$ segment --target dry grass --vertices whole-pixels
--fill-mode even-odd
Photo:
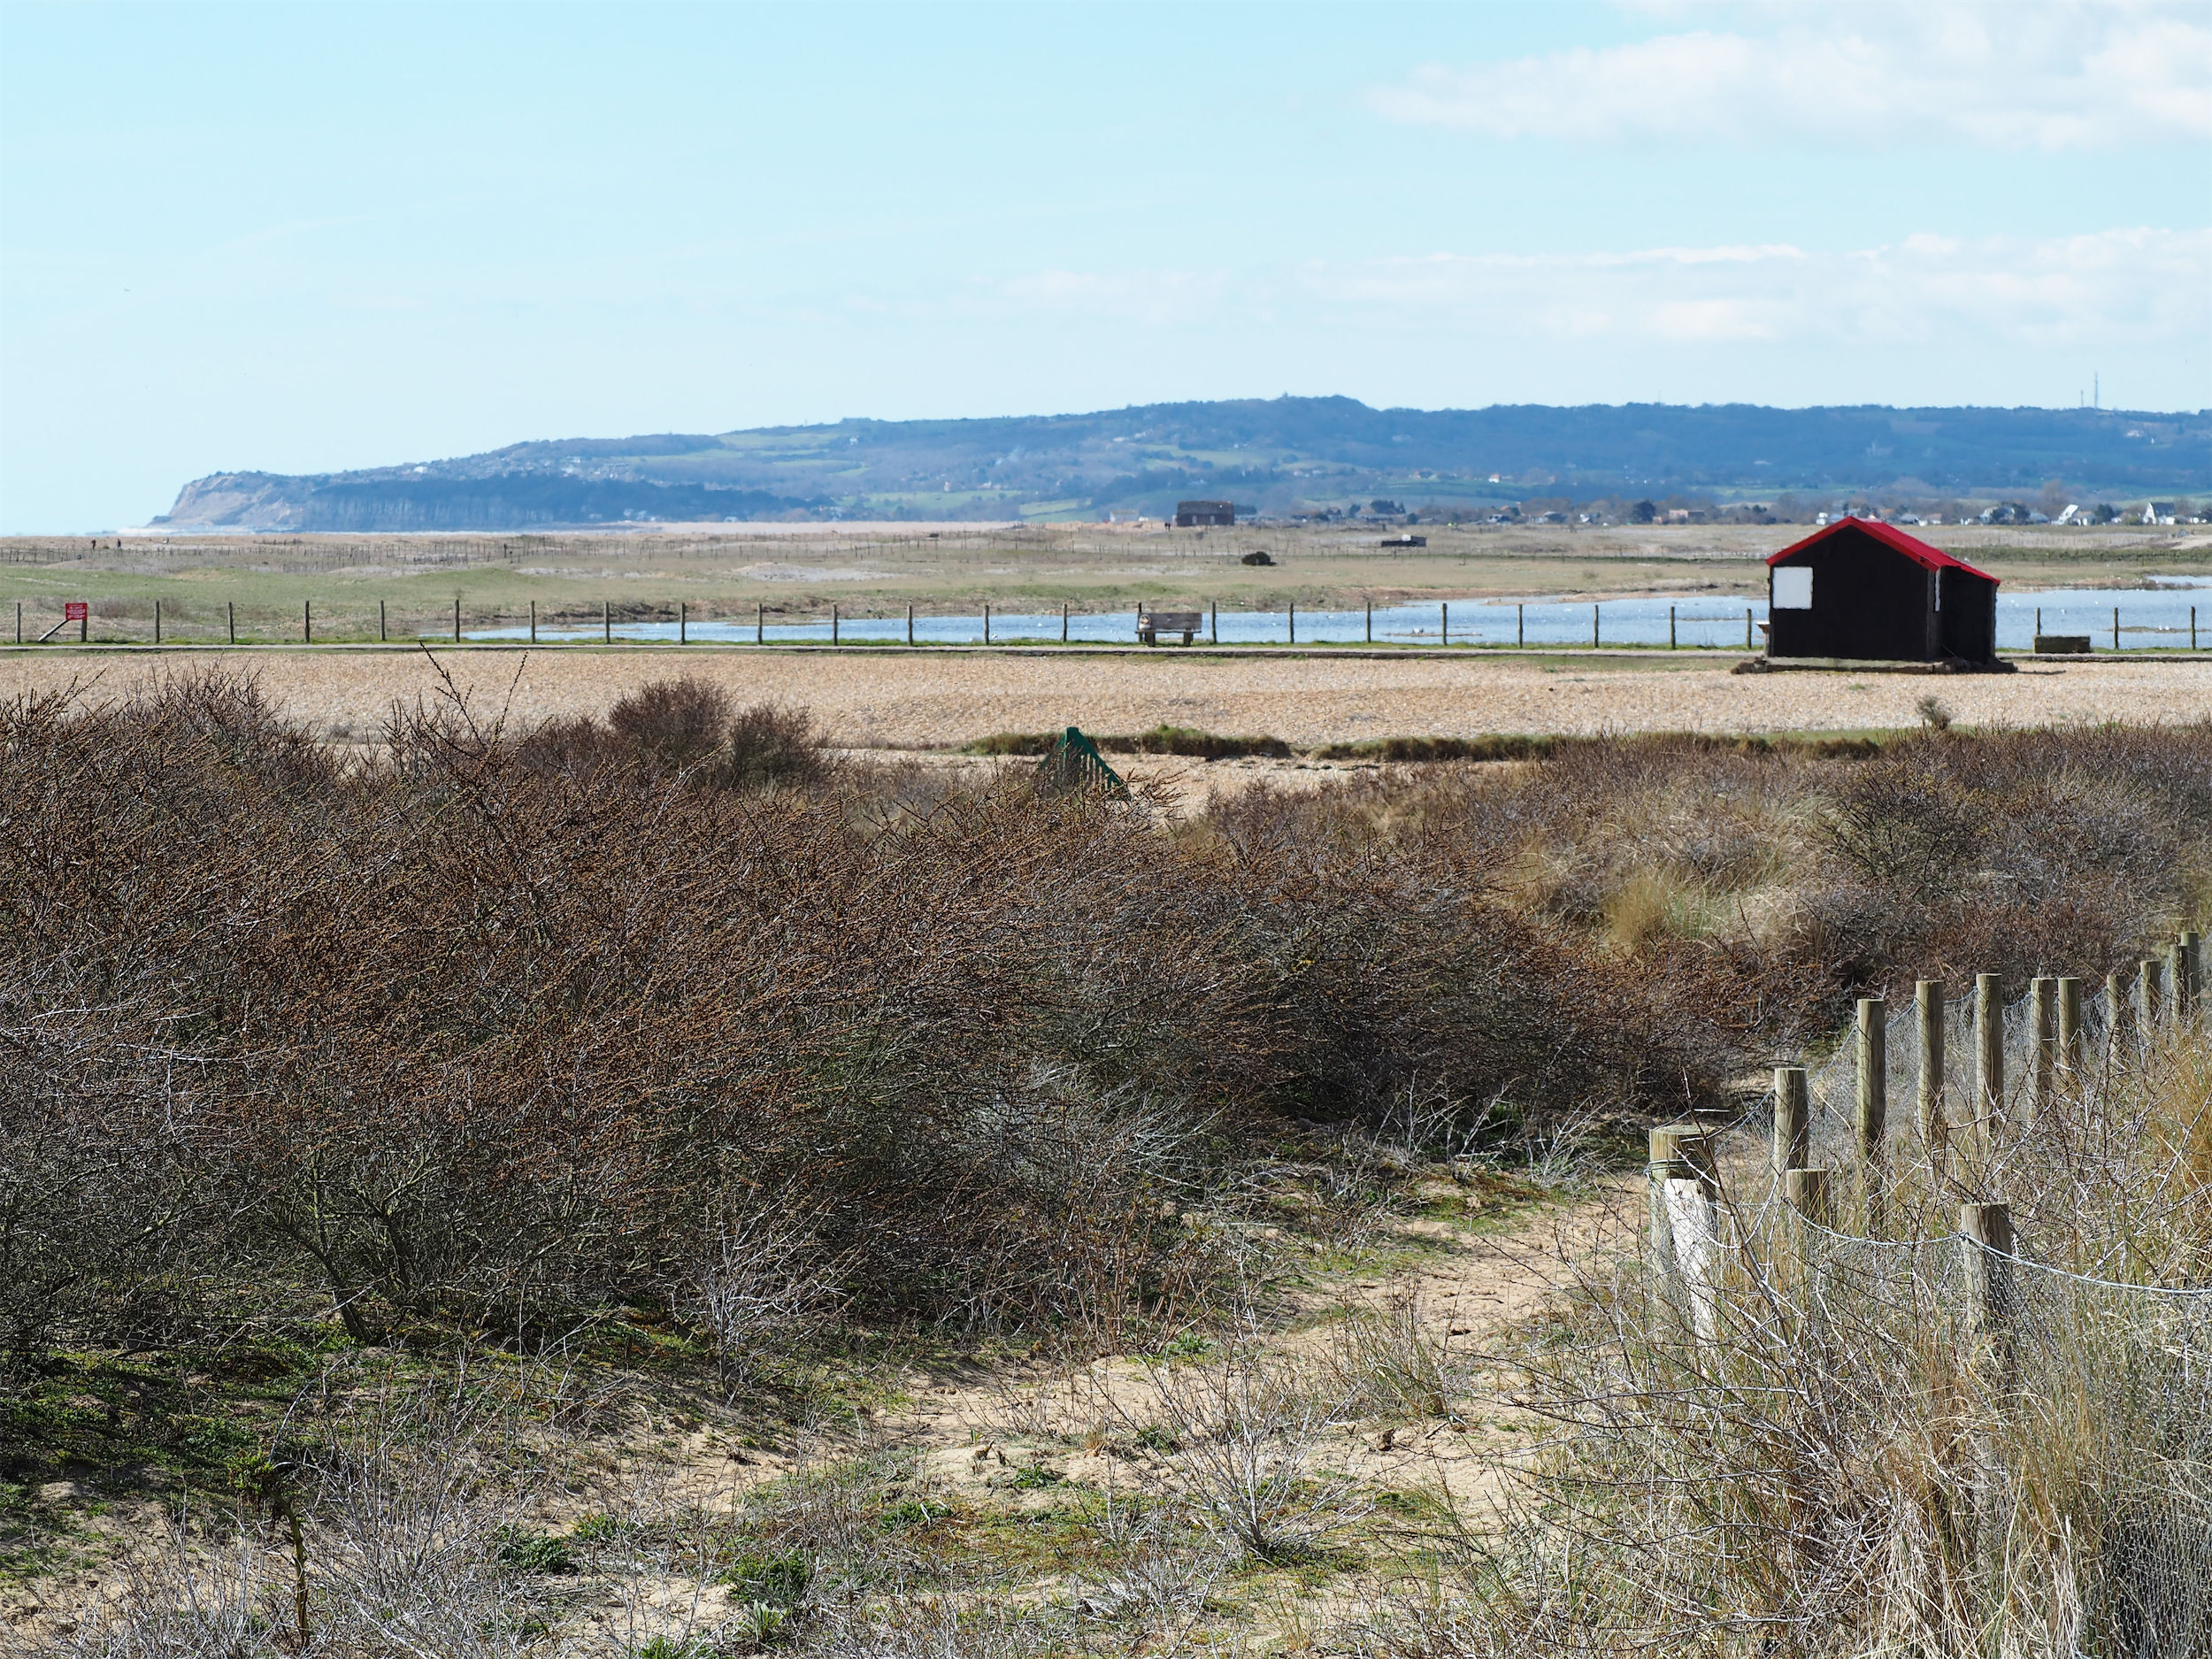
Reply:
[[[2212,1186],[2191,1155],[2212,1116],[2203,1081],[2210,1046],[2200,1033],[2135,1052],[2003,1131],[1898,1148],[1881,1242],[1810,1233],[1776,1205],[1758,1156],[1734,1163],[1720,1204],[1724,1254],[1710,1297],[1678,1301],[1631,1261],[1583,1280],[1567,1308],[1517,1345],[1522,1403],[1555,1425],[1541,1448],[1501,1465],[1514,1484],[1503,1515],[1469,1515],[1438,1594],[1400,1600],[1371,1628],[1372,1651],[1429,1655],[1739,1651],[1809,1655],[2130,1653],[2178,1658],[2212,1639],[2212,1396],[2206,1394],[2212,1312],[2185,1298],[2073,1281],[2068,1267],[2141,1286],[2202,1286],[2212,1271]],[[1952,1235],[1960,1201],[1994,1196],[2011,1202],[2023,1263],[2000,1264],[2003,1309],[1993,1334],[1972,1323],[1962,1243]]]

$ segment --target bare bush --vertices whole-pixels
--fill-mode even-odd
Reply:
[[[1279,1563],[1307,1557],[1366,1512],[1366,1496],[1347,1479],[1316,1467],[1317,1455],[1350,1416],[1348,1403],[1314,1368],[1244,1338],[1200,1362],[1148,1363],[1133,1400],[1109,1391],[1105,1406],[1133,1440],[1161,1446],[1163,1454],[1139,1465],[1141,1480],[1191,1522],[1218,1540],[1231,1558]]]
[[[725,1386],[734,1394],[750,1383],[769,1355],[810,1343],[831,1325],[843,1301],[837,1280],[840,1263],[825,1259],[819,1238],[826,1216],[822,1205],[787,1187],[772,1191],[748,1191],[726,1196],[719,1205],[709,1255],[695,1279],[696,1304],[713,1337]]]
[[[1452,1348],[1452,1319],[1432,1317],[1417,1294],[1395,1292],[1379,1300],[1346,1300],[1332,1337],[1326,1364],[1335,1390],[1351,1411],[1368,1417],[1389,1416],[1416,1420],[1435,1417],[1456,1420],[1467,1381],[1468,1356]]]
[[[608,726],[616,735],[648,750],[671,769],[682,768],[707,758],[727,741],[733,711],[727,694],[712,682],[691,674],[650,683],[618,700],[609,712]]]

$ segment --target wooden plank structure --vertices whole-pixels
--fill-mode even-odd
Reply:
[[[1203,624],[1203,613],[1198,611],[1148,611],[1141,613],[1136,625],[1137,638],[1146,646],[1157,645],[1161,634],[1181,634],[1183,645],[1189,646]]]
[[[1126,798],[1129,793],[1125,781],[1110,767],[1094,744],[1077,726],[1070,726],[1040,762],[1035,772],[1038,788],[1056,793],[1098,788],[1114,798]]]
[[[1766,656],[1771,662],[1870,662],[1988,664],[1995,661],[1995,613],[1998,580],[1880,521],[1847,517],[1770,557],[1770,626]]]
[[[1187,500],[1177,503],[1173,523],[1178,527],[1232,526],[1235,522],[1235,509],[1233,502],[1210,500]]]

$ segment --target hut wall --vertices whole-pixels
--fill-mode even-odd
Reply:
[[[1773,568],[1809,567],[1814,572],[1810,610],[1771,609],[1769,651],[1774,657],[1925,661],[1939,656],[1942,646],[1933,626],[1934,592],[1931,572],[1916,561],[1866,535],[1845,533],[1816,542]]]
[[[1941,582],[1939,631],[1942,656],[1970,662],[1987,662],[1995,657],[1996,584],[1964,571],[1948,567],[1938,572]]]

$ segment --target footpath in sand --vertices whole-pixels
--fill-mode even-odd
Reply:
[[[597,714],[641,684],[681,672],[713,680],[741,702],[773,701],[809,708],[838,743],[853,748],[950,748],[1000,732],[1044,732],[1074,724],[1102,733],[1139,732],[1164,723],[1233,734],[1270,734],[1298,746],[1395,735],[1467,736],[1499,733],[1587,733],[1663,730],[1751,733],[1917,726],[1921,700],[1934,695],[1961,723],[1987,726],[2212,719],[2212,659],[2024,663],[2013,675],[1953,676],[1836,672],[1732,675],[1736,657],[1588,655],[1428,657],[1229,656],[1164,649],[1136,655],[1005,652],[753,651],[666,647],[608,650],[557,647],[535,650],[463,648],[431,654],[398,650],[62,651],[0,655],[0,696],[74,686],[107,696],[155,675],[234,667],[253,674],[280,709],[337,741],[372,739],[392,706],[439,694],[441,665],[480,710],[528,722],[556,715]]]

